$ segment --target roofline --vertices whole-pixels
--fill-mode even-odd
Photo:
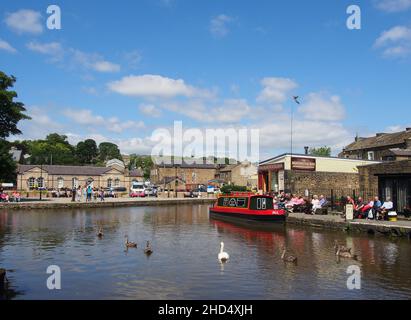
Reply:
[[[302,154],[297,154],[285,153],[275,157],[265,160],[259,163],[259,165],[262,165],[268,162],[289,156],[294,156],[306,158],[314,158],[331,159],[345,161],[364,162],[376,163],[380,163],[382,161],[368,160],[354,159],[344,158],[333,156],[318,156]]]

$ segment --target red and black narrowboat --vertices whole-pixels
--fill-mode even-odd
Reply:
[[[259,222],[284,222],[286,219],[286,211],[282,209],[278,209],[277,205],[275,205],[272,197],[268,196],[257,195],[252,193],[233,193],[231,194],[219,196],[215,204],[210,209],[210,215],[214,217],[232,218],[238,220],[247,220]]]

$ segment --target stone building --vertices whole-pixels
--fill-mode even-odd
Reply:
[[[366,194],[368,190],[375,190],[374,193],[377,193],[383,201],[387,200],[389,198],[393,201],[395,208],[398,212],[411,211],[411,160],[404,160],[400,161],[395,161],[359,166],[359,183],[361,192]]]
[[[405,131],[393,133],[377,133],[375,136],[366,138],[357,137],[354,142],[344,148],[342,152],[339,156],[343,158],[354,159],[376,160],[379,161],[391,161],[411,159],[411,128],[407,128]]]
[[[171,178],[175,179],[177,177],[185,182],[185,186],[187,190],[194,189],[201,185],[207,186],[208,182],[215,179],[216,171],[216,166],[213,164],[188,164],[183,162],[183,164],[179,164],[155,165],[154,166],[150,173],[150,179],[152,183],[160,185],[166,180]]]
[[[218,170],[217,174],[219,179],[223,180],[225,184],[232,184],[240,186],[246,186],[252,188],[257,187],[258,177],[258,167],[254,164],[248,161],[244,161],[244,162],[232,165],[228,165]]]
[[[130,171],[124,167],[124,165],[120,160],[112,161],[107,162],[107,167],[83,166],[44,165],[18,165],[17,172],[17,189],[27,191],[40,188],[49,190],[70,189],[74,187],[83,186],[90,184],[95,188],[124,188],[128,191],[133,181],[144,181],[142,170],[136,170]]]
[[[336,192],[340,191],[342,193],[351,190],[359,189],[359,181],[358,166],[378,162],[374,162],[365,160],[347,159],[332,157],[323,157],[306,155],[288,154],[284,154],[274,158],[261,162],[258,169],[258,188],[264,192],[278,192],[283,191],[297,193],[303,195],[307,191],[311,194],[324,194],[329,195],[332,189]]]

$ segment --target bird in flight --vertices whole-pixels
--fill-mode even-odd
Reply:
[[[300,101],[298,100],[299,98],[299,96],[293,96],[294,101],[298,104],[300,104]]]

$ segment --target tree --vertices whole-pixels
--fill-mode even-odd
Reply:
[[[98,155],[98,150],[97,145],[95,141],[91,139],[87,139],[87,140],[79,142],[76,147],[76,151],[77,160],[82,164],[92,164],[96,159]]]
[[[16,165],[12,158],[11,154],[9,153],[10,147],[10,143],[5,140],[1,139],[0,140],[0,182],[15,182],[16,180]]]
[[[108,142],[103,142],[101,143],[100,143],[98,148],[99,150],[99,159],[101,163],[104,163],[112,159],[115,159],[122,160],[122,157],[119,149],[118,146],[112,143]]]
[[[31,164],[42,164],[65,165],[74,165],[78,163],[75,157],[75,149],[67,140],[67,136],[54,133],[48,135],[45,140],[41,140],[27,141],[29,147],[30,161]]]
[[[12,76],[10,77],[4,73],[0,71],[0,139],[4,139],[12,135],[17,135],[22,133],[17,127],[18,121],[26,119],[30,119],[30,117],[24,114],[26,110],[23,103],[14,101],[18,94],[14,91],[9,90],[9,88],[13,87],[16,80],[16,78]]]
[[[140,168],[142,169],[144,174],[144,178],[148,180],[150,178],[151,168],[152,170],[154,164],[152,160],[151,156],[145,156],[133,154],[130,157],[129,170],[132,170]]]
[[[10,143],[4,139],[12,135],[17,135],[22,133],[17,127],[18,121],[25,119],[29,119],[31,118],[24,114],[26,110],[23,103],[13,101],[17,96],[17,92],[9,90],[9,88],[13,87],[16,80],[13,76],[9,77],[4,73],[0,71],[0,181],[14,182],[16,179],[16,166],[9,152],[11,147]]]
[[[310,148],[309,153],[310,155],[317,156],[322,156],[327,157],[331,156],[331,148],[326,146],[322,147],[316,148]]]

